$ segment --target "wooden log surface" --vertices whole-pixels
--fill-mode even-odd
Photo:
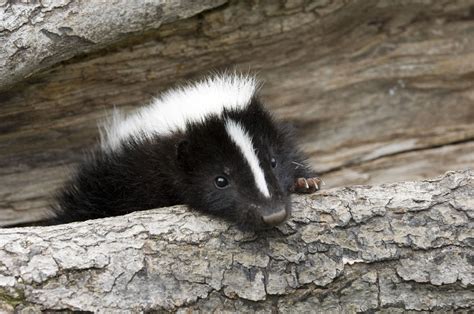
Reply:
[[[38,313],[42,311],[144,312],[149,311],[176,311],[180,313],[221,311],[289,313],[315,312],[326,313],[429,311],[446,312],[468,310],[474,308],[474,244],[474,171],[451,172],[437,179],[372,186],[358,186],[332,189],[305,196],[294,196],[292,219],[282,226],[265,232],[243,233],[223,221],[208,217],[179,206],[139,212],[123,216],[57,226],[0,229],[0,311],[23,313]]]
[[[398,0],[330,1],[250,1],[222,1],[222,5],[194,16],[148,30],[142,34],[132,34],[116,44],[108,44],[107,48],[58,63],[0,92],[0,225],[39,220],[51,201],[51,195],[67,176],[70,169],[80,160],[82,153],[96,142],[98,135],[96,124],[114,106],[129,110],[148,102],[153,96],[175,83],[201,76],[211,70],[234,69],[257,72],[264,83],[261,93],[264,100],[277,117],[293,122],[300,135],[299,139],[312,164],[322,175],[327,187],[355,184],[368,184],[429,177],[451,169],[473,168],[474,162],[474,87],[474,21],[473,14],[474,0],[445,0],[407,1]]]
[[[163,24],[190,17],[209,9],[222,5],[225,1],[219,0],[177,1],[168,1],[150,0],[143,2],[121,0],[103,1],[41,1],[30,0],[26,1],[0,1],[0,90],[5,89],[17,82],[21,81],[39,71],[75,56],[97,50],[139,34],[158,28]]]

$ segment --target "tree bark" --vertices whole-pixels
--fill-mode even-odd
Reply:
[[[171,1],[148,0],[144,2],[120,0],[108,1],[83,1],[71,0],[49,1],[8,1],[2,0],[0,6],[0,90],[3,90],[15,83],[28,77],[42,69],[81,54],[88,53],[112,45],[129,38],[158,28],[163,24],[190,17],[206,10],[217,7],[226,2],[225,0]]]
[[[0,310],[11,311],[70,310],[93,311],[141,311],[162,310],[186,312],[190,310],[215,311],[265,312],[342,311],[346,312],[365,311],[397,312],[403,310],[427,311],[472,309],[474,302],[473,232],[474,228],[474,171],[448,172],[438,179],[373,186],[356,186],[322,191],[312,195],[294,197],[294,213],[288,223],[271,231],[242,233],[223,221],[198,214],[180,206],[137,212],[124,216],[56,226],[7,229],[0,230]]]

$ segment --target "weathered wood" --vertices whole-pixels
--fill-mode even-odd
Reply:
[[[223,4],[226,0],[170,1],[148,0],[143,2],[122,0],[106,1],[76,1],[72,0],[48,1],[5,1],[0,1],[0,90],[26,78],[39,71],[75,56],[97,50],[139,34],[159,28],[163,24],[193,16],[205,10],[217,7]]]
[[[448,172],[444,177],[432,180],[372,186],[357,186],[323,191],[313,195],[295,197],[293,217],[287,224],[271,231],[256,233],[242,233],[233,226],[180,207],[173,207],[133,213],[125,216],[50,227],[0,229],[0,311],[78,310],[85,311],[134,311],[167,310],[185,312],[189,310],[218,311],[299,313],[314,310],[321,312],[401,311],[460,310],[474,307],[474,267],[472,262],[474,230],[474,171]]]
[[[262,91],[264,99],[277,116],[293,122],[301,135],[300,140],[304,148],[310,155],[313,166],[323,174],[327,187],[352,183],[369,183],[432,176],[450,169],[473,167],[472,146],[474,135],[473,77],[474,57],[474,22],[471,14],[474,0],[386,1],[382,0],[354,1],[267,1],[230,1],[225,5],[190,18],[162,26],[157,30],[133,36],[119,45],[57,65],[0,94],[0,224],[9,224],[39,219],[50,201],[50,195],[67,175],[67,169],[78,161],[83,151],[94,144],[97,138],[96,124],[112,106],[131,109],[149,101],[152,96],[176,82],[202,75],[210,70],[233,68],[256,71],[265,82]]]

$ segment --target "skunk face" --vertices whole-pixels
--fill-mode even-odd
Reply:
[[[195,209],[213,214],[238,223],[242,227],[257,229],[278,225],[288,217],[291,211],[289,188],[292,183],[293,174],[291,164],[292,160],[283,147],[291,144],[285,132],[277,129],[269,114],[263,110],[255,98],[245,111],[228,111],[220,118],[210,118],[203,124],[188,125],[186,134],[177,146],[177,158],[182,174],[180,181],[184,183],[185,202]]]
[[[314,177],[313,172],[306,165],[287,129],[276,123],[260,103],[256,95],[259,83],[253,77],[241,75],[217,75],[167,91],[156,98],[148,105],[127,116],[116,110],[109,120],[101,127],[101,145],[77,167],[76,172],[57,194],[57,203],[53,208],[52,224],[120,215],[134,211],[181,204],[185,204],[196,210],[218,216],[237,223],[243,228],[259,229],[276,225],[284,221],[291,213],[289,190],[295,190],[295,179],[303,177],[303,192],[312,190],[304,178]]]

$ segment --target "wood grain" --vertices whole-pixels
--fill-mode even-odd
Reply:
[[[53,1],[0,1],[0,74],[0,90],[3,90],[41,70],[78,55],[89,53],[151,30],[157,29],[163,24],[193,16],[201,12],[224,4],[226,0],[168,1],[150,0],[143,2],[120,0],[93,2],[73,0]]]
[[[50,196],[66,177],[70,168],[79,161],[83,152],[95,144],[98,134],[96,125],[114,106],[129,110],[148,102],[152,96],[174,84],[217,70],[230,69],[256,72],[264,82],[261,92],[264,101],[277,117],[290,121],[296,126],[302,147],[310,156],[311,163],[323,176],[328,187],[352,184],[423,178],[440,174],[447,170],[473,167],[472,148],[474,137],[474,1],[429,0],[418,2],[372,0],[364,1],[268,1],[231,1],[224,6],[204,12],[194,17],[168,24],[97,52],[74,58],[50,68],[0,94],[0,224],[11,224],[39,219],[51,201]]]

